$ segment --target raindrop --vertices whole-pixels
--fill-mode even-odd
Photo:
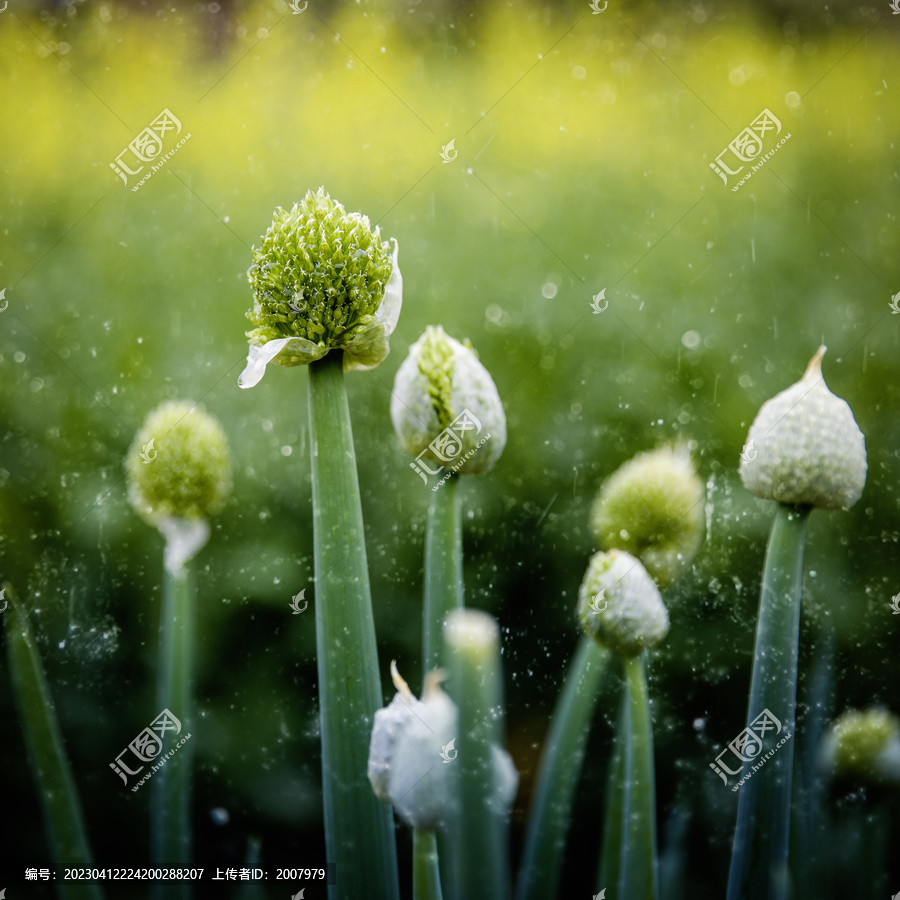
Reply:
[[[221,826],[227,825],[230,819],[228,811],[222,807],[217,807],[210,810],[210,817],[215,824]]]

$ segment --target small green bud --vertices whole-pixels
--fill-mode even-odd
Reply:
[[[397,436],[406,450],[412,454],[462,474],[477,474],[489,471],[502,454],[506,441],[506,420],[502,404],[493,380],[472,349],[447,335],[440,326],[429,326],[414,344],[396,374],[391,401],[391,416]]]
[[[660,585],[669,584],[690,563],[700,546],[703,529],[704,489],[686,448],[665,446],[653,451],[641,453],[625,463],[603,483],[591,510],[591,527],[598,544],[605,549],[621,549],[638,558]]]
[[[847,403],[833,394],[826,386],[821,372],[821,361],[826,349],[823,345],[811,360],[802,379],[763,404],[752,425],[741,458],[740,473],[744,486],[758,497],[792,505],[807,505],[827,509],[847,509],[858,501],[865,485],[867,470],[865,440]]]
[[[390,336],[396,326],[402,303],[402,277],[397,263],[398,247],[395,239],[393,254],[387,242],[381,240],[379,227],[372,229],[368,218],[360,213],[348,213],[321,188],[315,194],[311,191],[289,211],[278,207],[260,248],[253,249],[253,262],[247,273],[254,292],[254,306],[246,315],[257,327],[247,333],[250,343],[248,363],[239,380],[240,387],[253,387],[263,376],[267,362],[288,366],[309,364],[335,349],[344,351],[344,370],[374,368],[388,356]]]
[[[824,736],[820,749],[820,763],[824,768],[833,770],[835,776],[871,782],[889,782],[900,783],[900,722],[896,716],[885,709],[874,708],[865,711],[851,710],[845,713],[833,724],[830,732]]]
[[[668,614],[655,583],[639,560],[626,552],[615,549],[607,552],[598,552],[592,556],[580,587],[576,615],[584,631],[612,650],[624,656],[635,656],[661,642],[667,635],[669,628]]]
[[[189,401],[167,401],[149,413],[129,448],[125,462],[130,503],[141,517],[150,524],[158,527],[162,520],[172,518],[187,520],[205,519],[221,509],[231,490],[230,460],[226,435],[217,419]]]

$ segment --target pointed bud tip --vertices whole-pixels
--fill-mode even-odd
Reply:
[[[821,364],[827,349],[826,345],[821,345],[809,362],[803,376],[804,380],[811,379],[816,380],[823,377],[822,372]]]

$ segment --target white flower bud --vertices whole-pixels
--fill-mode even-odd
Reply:
[[[437,670],[427,676],[422,700],[416,699],[392,662],[391,667],[392,676],[397,692],[388,706],[375,713],[368,764],[368,776],[374,792],[381,800],[391,803],[402,819],[414,827],[432,830],[445,829],[453,812],[453,790],[454,766],[443,763],[442,751],[454,738],[458,725],[457,708],[439,686],[444,674]]]
[[[805,505],[827,509],[847,509],[858,501],[865,485],[867,470],[865,440],[847,403],[833,394],[826,386],[821,371],[821,361],[826,349],[823,345],[811,360],[802,379],[764,404],[752,424],[741,460],[740,474],[745,487],[759,498],[776,500],[784,504]]]
[[[397,371],[391,401],[391,418],[398,437],[406,450],[415,456],[427,450],[425,458],[444,467],[455,463],[437,455],[428,446],[466,411],[476,418],[480,427],[452,428],[454,434],[462,434],[461,448],[453,454],[453,460],[465,460],[457,470],[459,474],[476,474],[489,471],[501,455],[506,443],[506,420],[502,404],[493,380],[472,349],[447,335],[440,326],[429,326],[420,338],[411,346],[409,354]],[[489,434],[490,439],[477,446]]]
[[[439,686],[445,675],[441,670],[432,671],[426,678],[422,700],[416,699],[392,662],[391,673],[397,692],[388,706],[375,712],[368,762],[368,776],[374,792],[380,799],[393,805],[398,815],[413,828],[444,831],[458,811],[456,799],[456,737],[458,733],[458,709]],[[496,803],[510,805],[514,796],[518,778],[514,765],[505,750],[494,745],[492,751],[498,788]]]
[[[599,552],[593,555],[579,590],[579,599],[576,614],[584,630],[610,649],[624,656],[633,656],[661,642],[669,631],[669,621],[667,611],[655,583],[639,560],[624,552],[615,549],[607,552]]]

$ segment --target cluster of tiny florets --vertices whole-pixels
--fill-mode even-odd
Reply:
[[[262,240],[262,248],[254,248],[254,261],[247,273],[254,295],[254,306],[246,315],[258,327],[246,333],[252,345],[261,345],[273,339],[293,337],[332,347],[342,347],[361,328],[371,323],[383,299],[393,264],[389,244],[381,239],[379,228],[371,229],[368,217],[358,213],[348,213],[321,188],[315,193],[309,191],[303,200],[288,211],[280,207],[275,210],[273,221]]]
[[[144,519],[155,526],[168,517],[188,520],[205,519],[221,509],[231,490],[231,469],[227,438],[219,421],[189,401],[167,401],[149,414],[134,439],[125,460],[128,479],[128,493],[131,504]]]
[[[641,453],[625,463],[603,483],[591,511],[591,524],[596,540],[605,549],[621,549],[640,559],[659,584],[668,585],[691,562],[701,543],[703,526],[704,489],[686,448],[664,446],[650,452]]]
[[[900,783],[900,720],[888,710],[877,707],[865,710],[849,710],[838,719],[824,738],[821,753],[822,762],[838,777],[871,782],[891,781]]]

